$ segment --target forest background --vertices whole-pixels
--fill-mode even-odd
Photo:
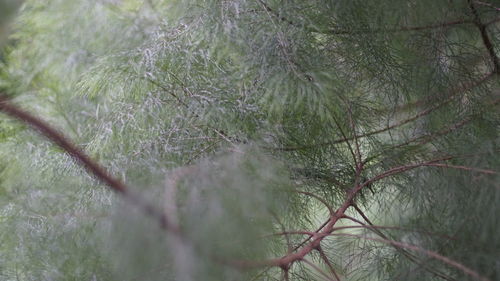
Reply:
[[[500,224],[499,89],[500,1],[447,0],[307,1],[283,0],[26,0],[1,0],[0,5],[0,109],[4,114],[0,118],[0,280],[481,280],[500,280]]]

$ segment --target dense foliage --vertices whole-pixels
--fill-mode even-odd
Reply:
[[[500,2],[492,0],[379,0],[375,1],[217,0],[26,0],[11,23],[11,34],[3,43],[0,58],[0,91],[18,106],[52,125],[130,188],[131,196],[113,192],[100,178],[88,173],[64,148],[44,138],[28,123],[3,115],[0,119],[0,280],[486,280],[500,280],[500,169],[499,144]],[[0,32],[7,30],[6,21],[17,1],[0,1]],[[160,218],[144,211],[144,204],[165,214]]]

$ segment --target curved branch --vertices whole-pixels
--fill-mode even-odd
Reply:
[[[328,203],[328,202],[319,196],[313,193],[304,191],[295,190],[295,192],[300,193],[298,194],[303,194],[314,198],[321,202],[325,207],[329,210],[330,216],[334,216],[335,212],[332,208]]]
[[[367,237],[362,235],[351,234],[347,233],[332,233],[331,236],[346,236],[358,238],[392,245],[398,247],[420,252],[428,256],[441,261],[446,264],[453,267],[478,280],[485,281],[492,281],[487,278],[482,276],[478,273],[470,268],[456,261],[432,251],[418,247],[418,246],[413,245],[386,239],[374,238]]]
[[[459,165],[454,165],[435,163],[430,163],[423,166],[429,166],[440,167],[458,169],[465,170],[475,172],[486,174],[500,174],[500,172],[498,171],[477,168]]]
[[[345,218],[345,213],[348,208],[352,206],[353,201],[363,188],[376,181],[417,168],[426,166],[428,164],[437,163],[455,158],[454,156],[447,156],[445,157],[437,158],[424,162],[395,167],[384,172],[362,183],[357,184],[348,194],[342,206],[331,216],[326,225],[327,226],[322,227],[322,231],[318,232],[313,236],[311,241],[297,252],[296,253],[288,254],[280,258],[271,259],[262,261],[256,261],[236,260],[228,262],[233,266],[249,268],[253,267],[270,266],[286,267],[297,261],[302,259],[311,252],[319,247],[322,240],[326,237],[330,235],[335,225],[339,219]],[[302,232],[299,234],[308,234],[310,233]]]
[[[304,258],[301,261],[307,264],[318,272],[325,280],[330,281],[336,281],[333,279],[325,272],[320,268],[313,263]]]
[[[500,61],[498,57],[495,52],[493,44],[488,33],[486,29],[488,24],[484,24],[481,19],[478,12],[475,7],[472,0],[468,0],[469,7],[473,15],[474,19],[473,23],[479,29],[483,43],[487,50],[493,65],[493,72],[495,73],[499,73],[500,69]]]
[[[146,214],[157,220],[162,228],[179,235],[179,229],[171,223],[163,212],[156,208],[144,202],[137,194],[133,194],[127,186],[123,182],[109,174],[106,170],[86,154],[61,133],[44,121],[37,117],[23,110],[9,101],[7,96],[0,94],[0,111],[10,116],[19,120],[37,130],[52,142],[61,148],[87,170],[91,174],[100,181],[106,185],[112,190],[120,194],[125,198],[138,207]]]

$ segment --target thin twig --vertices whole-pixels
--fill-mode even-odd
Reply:
[[[493,45],[489,36],[486,29],[487,25],[483,23],[482,22],[478,12],[477,11],[474,5],[472,0],[468,0],[470,11],[471,9],[474,19],[474,24],[476,25],[480,32],[483,43],[487,50],[494,67],[493,68],[493,72],[495,73],[499,73],[500,69],[500,62],[498,57],[495,52]]]
[[[287,232],[284,236],[285,236],[285,240],[287,245],[287,253],[291,253],[293,250],[293,249],[290,238]],[[280,227],[282,232],[285,232],[286,230],[285,226],[284,225],[277,215],[273,212],[271,212],[272,215],[277,222]]]
[[[429,236],[434,236],[449,240],[457,240],[457,239],[448,235],[433,232],[422,230],[406,228],[402,227],[392,226],[368,225],[367,225],[361,222],[357,221],[361,225],[352,225],[337,227],[332,228],[332,233],[335,231],[347,229],[366,229],[370,230],[377,229],[396,230],[410,232],[420,233]]]
[[[480,1],[474,1],[474,3],[485,6],[489,7],[497,11],[500,11],[500,8],[497,7],[489,3],[484,2]]]
[[[296,26],[295,23],[283,16],[282,16],[273,9],[268,6],[265,2],[261,0],[257,0],[264,8],[265,10],[273,15],[280,20],[289,24],[293,26]]]
[[[395,33],[409,31],[420,31],[433,29],[444,28],[456,25],[469,24],[473,24],[473,21],[469,20],[461,19],[457,20],[428,25],[420,26],[405,26],[393,28],[381,28],[375,29],[353,30],[338,30],[334,29],[328,30],[328,34],[343,35],[357,35],[361,34],[382,33]]]
[[[458,19],[439,23],[421,26],[402,26],[394,28],[364,29],[366,30],[351,30],[331,29],[324,31],[318,29],[314,27],[307,27],[308,31],[328,34],[341,35],[353,35],[366,34],[386,32],[387,33],[393,33],[409,31],[420,31],[434,29],[444,28],[453,26],[457,25],[470,24],[474,24],[474,21],[470,20],[462,19]],[[300,27],[300,25],[294,22],[288,18],[280,14],[269,6],[265,2],[261,0],[257,0],[264,8],[268,12],[270,13],[281,21],[295,27]],[[500,20],[500,19],[494,19],[491,23],[495,22]]]
[[[361,235],[352,234],[348,233],[333,233],[329,235],[336,236],[346,236],[358,238],[388,244],[399,247],[423,253],[431,257],[441,261],[446,264],[453,267],[478,280],[485,281],[492,281],[487,278],[480,275],[480,274],[466,266],[456,261],[432,251],[413,245],[386,239],[372,238]]]
[[[346,227],[347,228],[366,228],[377,234],[379,236],[384,239],[389,239],[389,237],[383,233],[380,229],[397,229],[394,227],[381,227],[375,226],[358,206],[354,204],[353,206],[355,209],[363,218],[369,225],[367,225],[353,218],[345,216],[355,222],[359,223],[362,226],[358,226]],[[395,249],[411,261],[418,265],[422,267],[429,272],[437,276],[446,280],[453,280],[453,279],[441,272],[420,261],[416,256],[409,252],[404,249],[394,246]],[[344,227],[337,227],[333,229],[332,228],[332,232],[342,229]]]
[[[321,197],[313,193],[304,191],[296,190],[295,191],[295,192],[309,196],[314,198],[321,202],[329,211],[331,217],[332,216],[336,213],[335,212],[332,208],[328,203],[328,202]]]
[[[300,260],[302,261],[310,266],[314,269],[323,277],[327,280],[330,281],[335,281],[325,272],[313,263],[304,258],[304,259]]]
[[[339,277],[330,261],[324,252],[321,246],[319,246],[318,245],[317,250],[319,253],[321,258],[325,263],[337,281],[341,281],[340,277]]]
[[[443,164],[435,163],[430,163],[423,166],[430,166],[441,167],[458,169],[470,171],[487,174],[500,174],[500,172],[492,170],[483,169],[471,167],[464,166],[458,165]]]
[[[307,243],[314,235],[311,235],[294,248],[294,252],[295,251]],[[318,227],[313,233],[317,234],[318,233],[327,225],[330,219],[327,220]]]
[[[411,117],[398,122],[386,127],[363,134],[354,136],[349,138],[345,137],[332,141],[311,145],[307,145],[288,147],[266,147],[264,148],[282,151],[292,151],[315,148],[324,146],[328,146],[350,141],[356,138],[362,138],[367,137],[385,132],[404,125],[425,116],[446,105],[452,101],[458,94],[464,92],[473,88],[487,81],[493,76],[494,72],[490,72],[479,80],[474,82],[463,85],[449,91],[446,99],[439,103],[427,109],[422,111],[415,115]]]

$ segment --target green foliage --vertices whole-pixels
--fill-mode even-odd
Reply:
[[[41,137],[27,125],[2,116],[0,126],[0,280],[322,280],[386,280],[500,280],[500,224],[498,218],[500,202],[498,146],[499,138],[499,18],[497,1],[399,0],[358,1],[232,0],[225,1],[121,0],[28,0],[21,6],[0,59],[0,90],[25,109],[51,123],[107,169],[179,227],[179,232],[161,228],[156,219],[109,190],[62,150]],[[304,231],[315,232],[318,245],[302,243],[308,236]],[[0,1],[0,13],[14,11],[2,8],[13,1]],[[327,219],[332,224],[316,230]]]
[[[20,0],[4,0],[0,1],[0,44],[3,43],[4,36],[8,33],[8,24],[10,19],[12,18],[18,7],[21,2]]]

